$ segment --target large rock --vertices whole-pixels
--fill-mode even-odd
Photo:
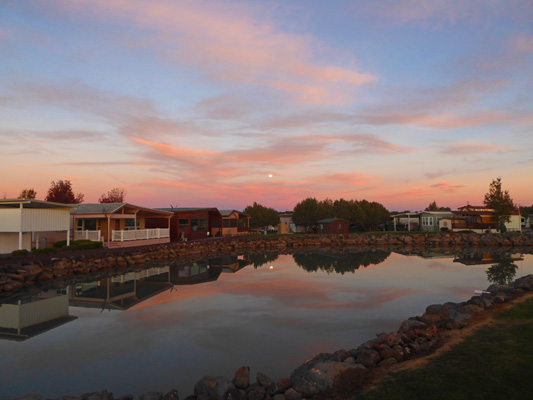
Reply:
[[[240,389],[244,389],[249,386],[249,380],[250,368],[247,366],[243,366],[237,370],[234,375],[233,383],[236,387]]]
[[[377,351],[369,349],[364,349],[366,350],[362,350],[357,353],[356,362],[357,363],[361,364],[366,367],[370,368],[371,367],[375,367],[377,363],[381,360],[381,356],[380,355]]]
[[[197,397],[203,394],[207,394],[210,399],[217,400],[225,400],[226,395],[229,390],[235,387],[232,382],[227,379],[223,377],[218,377],[204,376],[197,382],[194,388],[194,393]]]
[[[295,391],[300,393],[305,397],[312,396],[332,387],[336,376],[341,373],[349,369],[364,368],[362,365],[345,363],[339,361],[323,359],[319,355],[293,371],[291,375],[292,386]],[[287,391],[285,395],[287,398]]]
[[[139,400],[162,400],[163,398],[163,393],[159,392],[146,392],[139,397]]]

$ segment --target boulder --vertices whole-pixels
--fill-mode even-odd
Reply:
[[[257,381],[261,386],[266,387],[267,387],[273,384],[273,381],[265,375],[259,372],[257,374]]]
[[[336,376],[340,373],[349,369],[360,368],[365,368],[361,365],[345,363],[339,361],[325,360],[318,358],[314,358],[293,371],[291,378],[293,389],[305,397],[312,396],[332,387]]]
[[[230,389],[229,389],[226,395],[226,400],[247,400],[247,395],[246,391],[241,389],[236,388],[232,388]]]
[[[369,349],[364,349],[366,350],[362,350],[357,353],[356,362],[357,363],[361,364],[368,368],[373,367],[377,366],[376,365],[381,359],[380,355],[377,351]]]
[[[291,388],[289,388],[284,394],[286,400],[300,400],[302,399],[302,395]],[[41,399],[36,399],[39,400]]]
[[[162,400],[163,398],[163,393],[159,392],[147,392],[139,396],[139,400]]]
[[[243,366],[237,370],[234,375],[233,383],[235,387],[241,389],[245,389],[249,384],[249,380],[250,368],[247,366]]]
[[[235,387],[232,382],[227,379],[223,377],[218,377],[204,376],[196,383],[194,389],[194,393],[197,397],[202,394],[206,394],[210,399],[217,400],[225,400],[226,394],[230,389]]]
[[[162,400],[179,400],[179,395],[177,390],[176,389],[172,389],[172,390],[164,395]]]

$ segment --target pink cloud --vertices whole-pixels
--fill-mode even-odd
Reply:
[[[349,69],[313,61],[312,53],[317,44],[312,37],[283,32],[272,23],[264,20],[265,16],[257,17],[258,13],[249,6],[226,3],[209,3],[201,1],[176,3],[169,1],[153,2],[116,0],[112,2],[100,0],[89,3],[62,2],[66,9],[84,13],[100,19],[109,20],[117,18],[131,22],[144,30],[139,40],[130,38],[127,45],[147,48],[181,65],[187,65],[210,76],[232,81],[251,83],[272,87],[294,94],[301,100],[312,102],[343,102],[346,97],[346,85],[355,87],[375,81],[375,76]]]
[[[475,154],[491,152],[503,152],[512,151],[515,149],[511,146],[491,145],[485,143],[473,142],[460,142],[444,147],[441,151],[441,153],[453,155],[470,154]]]

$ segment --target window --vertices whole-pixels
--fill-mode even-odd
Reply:
[[[83,230],[83,221],[84,220],[80,219],[75,220],[77,221],[76,228],[78,230]]]
[[[83,226],[84,230],[97,230],[97,220],[95,219],[84,219],[83,222]]]
[[[135,230],[137,224],[137,226],[139,225],[137,221],[136,223],[136,219],[125,219],[125,230]]]
[[[202,231],[204,231],[208,230],[208,219],[206,218],[200,218],[198,221],[198,229]]]
[[[221,224],[221,220],[219,219],[216,219],[212,220],[212,227],[215,228],[220,228]]]
[[[433,217],[422,217],[422,225],[425,226],[433,226]]]
[[[178,221],[178,228],[181,229],[188,229],[189,227],[189,219],[185,218],[180,218]]]
[[[238,223],[238,220],[234,218],[232,219],[230,219],[230,226],[233,227],[237,227]]]
[[[223,227],[226,228],[230,227],[230,220],[228,219],[223,219]]]

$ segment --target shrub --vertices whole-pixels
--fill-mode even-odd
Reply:
[[[12,251],[12,255],[16,257],[20,257],[25,256],[29,254],[29,251],[25,249],[20,249],[22,250],[16,250]]]
[[[71,241],[69,246],[63,245],[60,250],[86,250],[99,248],[103,248],[103,242],[99,241],[79,240],[74,240],[76,241]]]
[[[44,254],[57,252],[59,250],[55,247],[44,247],[46,248],[41,248],[32,250],[32,254]]]

